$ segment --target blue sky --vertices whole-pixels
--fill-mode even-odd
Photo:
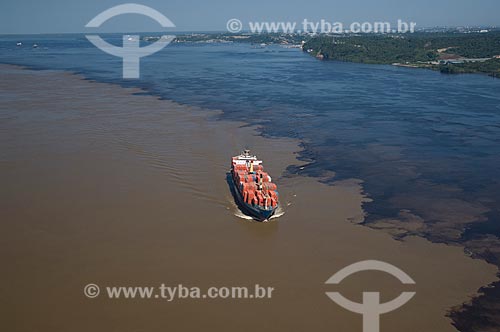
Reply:
[[[271,0],[248,0],[244,1],[232,0],[146,0],[134,2],[155,8],[173,21],[179,31],[209,31],[224,30],[228,19],[237,18],[245,23],[249,21],[285,21],[300,22],[305,18],[311,21],[325,19],[331,22],[339,22],[343,23],[385,21],[394,22],[398,19],[416,22],[419,27],[431,26],[486,25],[500,25],[500,0],[420,0],[416,1],[402,0],[321,0],[317,1]],[[2,0],[0,6],[0,34],[25,33],[53,33],[86,32],[84,25],[100,12],[115,5],[135,1],[97,0]],[[100,31],[112,32],[161,31],[160,27],[148,18],[135,15],[124,15],[109,20]]]

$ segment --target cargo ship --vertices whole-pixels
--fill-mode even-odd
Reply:
[[[261,221],[267,221],[272,217],[279,206],[278,193],[276,184],[272,183],[272,180],[268,173],[265,172],[261,160],[258,160],[256,156],[250,154],[250,150],[245,150],[238,156],[233,157],[231,163],[231,177],[234,188],[234,194],[237,201],[244,211],[250,215],[255,219]]]

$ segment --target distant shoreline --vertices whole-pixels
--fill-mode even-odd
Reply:
[[[446,33],[437,34],[431,33],[372,35],[338,36],[319,36],[313,37],[304,43],[303,50],[313,56],[321,60],[335,60],[348,62],[374,64],[387,64],[411,68],[419,68],[435,70],[447,74],[458,74],[467,73],[486,74],[495,78],[500,78],[500,32],[466,34]]]

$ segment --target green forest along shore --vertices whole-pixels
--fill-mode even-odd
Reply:
[[[373,64],[390,64],[400,66],[419,68],[426,68],[451,74],[468,73],[483,73],[495,77],[500,77],[500,30],[486,33],[429,33],[397,34],[331,35],[316,36],[305,42],[302,50],[320,59]]]

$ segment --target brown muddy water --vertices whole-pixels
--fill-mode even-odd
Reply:
[[[297,141],[261,138],[257,130],[240,123],[216,120],[218,113],[190,107],[144,95],[134,95],[138,90],[84,80],[77,76],[61,72],[28,70],[10,66],[0,66],[0,130],[1,204],[0,259],[3,265],[0,287],[0,325],[4,331],[238,331],[362,331],[361,316],[344,310],[326,297],[325,292],[336,290],[359,302],[363,291],[381,291],[383,301],[391,300],[405,289],[418,292],[407,305],[382,317],[381,331],[455,331],[446,315],[450,308],[466,301],[478,288],[495,280],[496,267],[467,257],[461,248],[431,243],[416,236],[397,242],[389,234],[355,224],[363,219],[362,181],[354,179],[341,181],[329,186],[308,177],[284,177],[286,166],[300,164],[294,157],[299,148]],[[226,182],[230,158],[247,146],[263,159],[266,168],[278,183],[284,214],[268,223],[253,222],[240,217]],[[276,288],[271,299],[179,299],[169,302],[162,299],[108,299],[103,293],[95,299],[85,298],[82,288],[89,283],[105,286],[195,286],[200,288],[262,285]],[[415,279],[415,287],[403,286],[395,279],[379,272],[361,272],[335,287],[323,283],[342,267],[365,259],[379,259],[398,266]]]

